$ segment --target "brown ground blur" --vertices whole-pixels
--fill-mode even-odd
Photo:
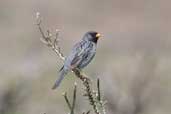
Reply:
[[[102,90],[104,97],[108,102],[106,106],[107,110],[107,114],[171,114],[171,108],[171,50],[171,13],[170,0],[0,0],[0,58],[0,114],[42,114],[46,112],[46,114],[65,114],[69,111],[61,94],[66,90],[71,96],[74,81],[80,82],[71,73],[67,75],[60,88],[53,92],[51,88],[58,75],[58,71],[63,63],[56,57],[55,53],[42,44],[39,39],[41,37],[35,25],[35,15],[38,10],[43,18],[44,28],[48,28],[53,31],[57,28],[61,30],[61,46],[66,56],[75,42],[79,41],[83,34],[90,30],[95,30],[99,32],[103,35],[98,44],[97,54],[94,60],[84,71],[95,81],[98,76],[102,82]],[[80,86],[79,91],[76,109],[78,114],[87,109],[87,104],[81,96],[82,91]]]

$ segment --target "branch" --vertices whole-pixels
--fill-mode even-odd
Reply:
[[[78,78],[82,81],[84,86],[85,86],[85,90],[86,94],[83,96],[87,96],[89,100],[90,106],[91,104],[94,110],[95,114],[99,114],[99,112],[96,105],[94,96],[93,95],[92,88],[91,90],[90,83],[90,79],[88,78],[87,77],[84,73],[84,75],[80,73],[82,72],[79,71],[79,69],[73,69],[73,71]]]
[[[97,93],[95,93],[96,95],[96,105],[101,114],[106,114],[105,107],[104,105],[106,104],[106,101],[104,101],[101,99],[100,86],[100,80],[98,77],[97,82]]]
[[[100,88],[100,81],[98,77],[97,84],[98,94],[97,98],[100,102],[101,101]]]
[[[67,96],[67,93],[65,91],[63,95],[66,102],[70,110],[70,114],[74,114],[75,105],[76,101],[76,96],[77,88],[77,84],[75,82],[74,87],[73,99],[72,106],[71,103],[70,104],[69,100]]]
[[[77,84],[75,82],[74,87],[73,100],[72,105],[71,114],[74,114],[75,105],[76,101],[76,96],[77,88]]]
[[[84,111],[82,114],[89,114],[90,112],[90,110],[85,113]]]
[[[45,35],[45,33],[43,31],[41,26],[42,20],[39,12],[37,12],[36,17],[36,24],[38,28],[40,33],[41,33],[42,36],[41,40],[44,44],[51,48],[59,57],[63,62],[65,59],[65,58],[62,52],[61,51],[59,44],[59,36],[58,38],[59,34],[59,30],[57,28],[56,31],[54,41],[52,37],[53,37],[50,31],[51,30],[47,30],[47,35]]]
[[[66,91],[65,93],[64,91],[63,95],[67,105],[68,105],[68,106],[71,111],[72,107],[68,99]]]

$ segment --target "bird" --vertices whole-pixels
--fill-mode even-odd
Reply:
[[[76,68],[80,70],[81,70],[85,67],[91,62],[94,57],[96,53],[97,42],[98,40],[101,36],[98,32],[94,31],[90,31],[86,32],[81,40],[82,41],[80,41],[74,45],[70,53],[66,58],[64,62],[64,64],[60,70],[60,74],[58,79],[56,80],[54,85],[53,85],[52,89],[56,89],[58,86],[59,88],[59,86],[61,82],[64,78],[66,74],[70,71],[71,71]]]

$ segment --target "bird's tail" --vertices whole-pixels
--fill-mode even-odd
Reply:
[[[60,84],[67,72],[66,71],[62,69],[60,73],[60,75],[58,79],[56,81],[53,87],[51,88],[53,89],[57,89],[55,88],[59,87]]]

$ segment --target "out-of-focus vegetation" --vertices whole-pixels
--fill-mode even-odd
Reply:
[[[9,0],[0,0],[0,58],[0,114],[42,114],[46,112],[48,114],[66,114],[68,109],[61,94],[66,90],[69,94],[73,90],[72,86],[75,80],[79,83],[81,82],[76,79],[72,73],[68,74],[59,89],[55,91],[50,90],[58,74],[58,71],[63,63],[56,57],[55,53],[42,44],[39,39],[41,37],[35,25],[35,15],[38,10],[41,13],[45,26],[53,31],[57,28],[61,30],[61,39],[60,44],[65,55],[67,54],[75,42],[79,41],[83,34],[90,30],[95,30],[100,32],[103,36],[99,41],[96,57],[93,61],[84,71],[95,81],[98,76],[102,81],[102,90],[108,102],[106,106],[108,114],[170,114],[171,98],[170,100],[171,92],[171,57],[170,51],[171,49],[171,6],[170,8],[171,1],[167,0],[83,0],[17,0],[13,1]],[[79,91],[76,109],[78,113],[88,106],[86,102],[82,101],[81,96],[81,91]]]

